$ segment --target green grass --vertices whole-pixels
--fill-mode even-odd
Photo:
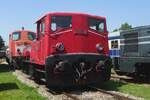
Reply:
[[[107,82],[101,85],[102,88],[107,90],[111,90],[118,91],[132,95],[143,98],[147,100],[150,100],[150,86],[145,86],[144,84],[140,84],[126,83],[115,81],[110,81],[108,82]]]
[[[29,87],[23,84],[18,80],[17,80],[16,76],[13,75],[12,72],[9,72],[8,66],[7,66],[3,64],[4,65],[0,65],[0,100],[44,100],[47,98],[43,97],[37,93],[36,89],[35,89],[31,87]]]

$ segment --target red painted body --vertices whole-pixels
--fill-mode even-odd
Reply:
[[[15,31],[9,34],[9,42],[10,52],[10,56],[11,58],[15,58],[21,56],[28,56],[26,54],[27,50],[29,53],[31,50],[31,44],[33,41],[34,40],[30,40],[28,37],[29,32],[30,33],[34,35],[35,38],[36,34],[33,32],[26,30],[17,30],[19,31]],[[15,34],[18,36],[13,36]]]
[[[106,21],[105,17],[102,17],[85,14],[77,13],[49,13],[37,21],[37,40],[32,43],[32,46],[30,59],[31,63],[37,64],[40,65],[45,65],[45,61],[48,56],[59,54],[81,54],[85,53],[90,54],[102,54],[106,56],[108,56],[108,34],[106,25]],[[66,28],[60,31],[53,32],[50,27],[51,27],[51,17],[54,16],[71,16],[72,18],[72,26],[68,28]],[[95,30],[89,28],[88,25],[89,25],[88,20],[90,18],[91,18],[99,20],[104,22],[104,28],[103,32],[99,32]],[[57,52],[56,49],[56,44],[59,43],[63,43],[65,50],[64,52]],[[103,47],[103,51],[102,52],[98,52],[96,46],[98,44],[99,44]],[[41,30],[42,32],[40,25],[42,23],[44,23],[44,31],[42,34]]]
[[[32,40],[29,40],[29,31],[16,31],[10,34],[10,49],[11,55],[9,63],[16,67],[17,64],[24,72],[28,74],[36,80],[41,80],[39,79],[45,78],[48,87],[61,87],[77,85],[92,84],[97,84],[102,81],[106,81],[110,79],[111,69],[111,60],[107,53],[109,53],[108,46],[108,34],[106,25],[106,21],[105,17],[96,16],[92,15],[77,13],[59,13],[49,13],[37,21],[37,28],[36,39],[30,37]],[[20,35],[19,37],[18,32]]]

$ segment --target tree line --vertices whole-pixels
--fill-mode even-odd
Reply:
[[[2,37],[1,35],[0,38],[0,50],[4,48],[5,47],[3,38]]]

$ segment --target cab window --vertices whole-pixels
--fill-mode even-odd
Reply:
[[[32,41],[36,38],[36,37],[35,33],[31,32],[29,32],[28,35],[28,39]]]
[[[105,28],[104,20],[100,20],[93,18],[89,18],[88,21],[89,26],[88,24],[89,28],[90,29],[100,32],[104,32],[104,26]]]
[[[45,32],[45,25],[44,21],[40,23],[40,29],[39,32],[40,30],[40,34],[44,34]]]
[[[19,32],[14,32],[12,35],[12,39],[15,41],[19,40],[20,38],[21,33]]]
[[[9,41],[11,38],[11,33],[9,36]]]
[[[52,16],[51,19],[51,29],[53,32],[62,30],[63,29],[69,28],[72,27],[72,17],[70,16]]]
[[[41,24],[41,33],[44,34],[45,30],[45,23],[43,21]]]

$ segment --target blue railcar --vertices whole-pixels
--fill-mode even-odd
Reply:
[[[112,59],[113,63],[115,69],[118,69],[119,65],[120,51],[120,31],[115,32],[109,33],[108,37],[109,39],[109,54]]]

